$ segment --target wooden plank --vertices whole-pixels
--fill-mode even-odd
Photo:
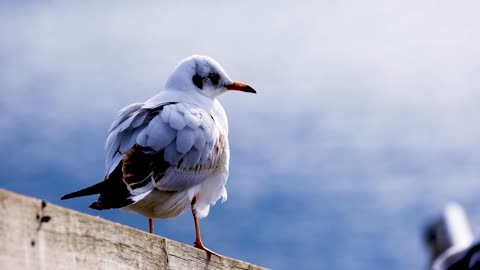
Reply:
[[[119,224],[95,217],[1,189],[0,190],[0,269],[33,270],[48,270],[113,269],[117,270],[138,269],[236,269],[258,270],[263,268],[244,262],[225,257],[219,258],[213,256],[209,259],[206,253],[193,247],[161,237],[153,235]]]

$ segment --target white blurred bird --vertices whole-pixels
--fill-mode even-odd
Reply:
[[[177,216],[190,207],[194,218],[196,235],[195,247],[205,250],[209,254],[218,255],[205,247],[201,240],[198,219],[208,216],[210,206],[215,204],[221,197],[223,202],[227,197],[225,186],[229,172],[228,122],[224,109],[216,98],[228,90],[236,90],[253,93],[257,92],[248,85],[232,81],[217,62],[209,57],[194,55],[181,61],[167,80],[165,90],[143,103],[132,104],[122,109],[111,127],[106,144],[106,175],[104,181],[87,188],[65,195],[62,199],[99,194],[97,201],[91,204],[90,208],[100,210],[116,208],[137,212],[149,218],[150,233],[153,233],[153,218],[164,219]]]

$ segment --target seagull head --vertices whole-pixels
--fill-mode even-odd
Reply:
[[[212,99],[229,90],[234,90],[253,93],[257,93],[254,89],[248,85],[231,80],[220,65],[210,57],[197,55],[193,55],[181,61],[176,67],[174,71],[167,80],[166,89],[180,91],[197,91],[203,95]]]

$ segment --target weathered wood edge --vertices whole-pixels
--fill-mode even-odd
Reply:
[[[65,208],[36,199],[0,189],[0,258],[0,269],[64,269],[68,270],[85,269],[195,269],[237,269],[259,270],[264,268],[245,262],[226,257],[218,258],[214,256],[208,258],[206,253],[193,247],[162,237],[146,233],[133,228]]]

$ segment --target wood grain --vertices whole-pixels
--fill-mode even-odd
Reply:
[[[76,270],[113,269],[117,270],[138,269],[191,269],[195,270],[240,269],[256,270],[265,269],[248,263],[226,257],[218,258],[213,256],[209,259],[205,252],[184,244],[137,230],[126,226],[57,206],[43,201],[0,189],[0,269],[33,270]]]

